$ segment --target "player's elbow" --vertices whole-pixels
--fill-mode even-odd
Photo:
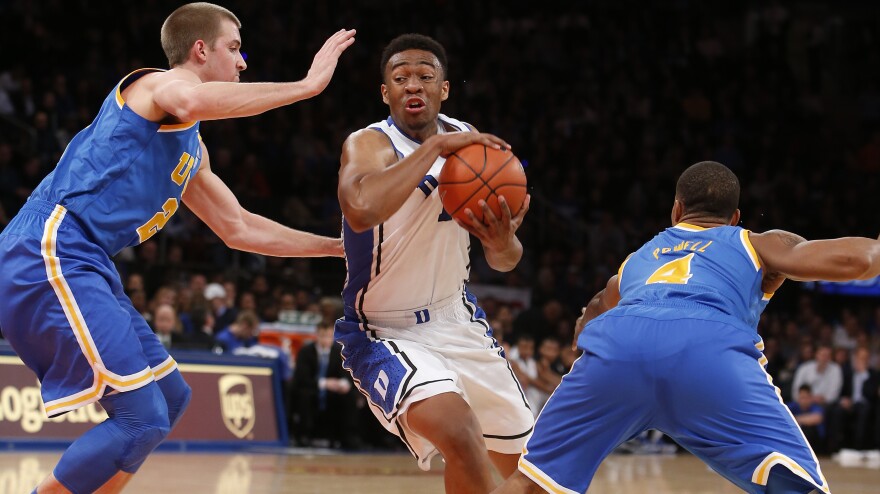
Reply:
[[[370,218],[369,215],[356,215],[358,214],[351,215],[343,213],[345,220],[349,227],[356,233],[363,233],[377,226],[380,222]]]
[[[851,255],[846,261],[853,279],[867,279],[876,276],[878,266],[875,265],[871,256],[867,254],[861,255]]]
[[[221,231],[216,232],[225,245],[231,249],[237,250],[248,251],[251,244],[249,235],[246,224],[243,222],[236,222],[225,225]]]
[[[344,218],[349,227],[356,233],[361,233],[369,230],[380,224],[383,220],[377,212],[361,201],[351,200],[346,200],[340,197],[340,203]]]

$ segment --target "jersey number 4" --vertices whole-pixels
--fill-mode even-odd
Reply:
[[[662,283],[687,284],[688,280],[693,276],[691,272],[691,262],[694,256],[694,252],[685,256],[666,263],[651,274],[644,284]]]

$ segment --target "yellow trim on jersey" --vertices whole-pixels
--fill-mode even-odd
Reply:
[[[742,229],[740,233],[741,240],[754,266],[756,271],[760,270],[761,268],[760,258],[758,256],[749,238],[750,230]]]
[[[119,82],[116,87],[115,94],[117,104],[120,109],[125,105],[125,101],[121,94],[121,87],[126,80],[131,76],[137,73],[145,71],[156,71],[165,72],[165,69],[151,68],[140,68],[142,69],[137,69],[131,72],[122,78]]]
[[[145,71],[154,71],[165,72],[165,69],[151,68],[142,68],[133,71],[121,79],[116,87],[115,94],[116,103],[120,109],[124,107],[125,101],[121,94],[121,87],[128,78],[137,73]],[[175,132],[189,129],[197,123],[195,120],[191,122],[186,122],[178,124],[161,125],[158,132]]]
[[[768,301],[773,297],[774,293],[763,293],[762,301]]]
[[[755,346],[759,351],[763,351],[765,348],[765,346],[763,340],[760,340],[759,342],[755,344]]]
[[[618,277],[618,290],[620,289],[622,274],[625,266],[630,259],[634,253],[630,253],[623,262],[620,266],[617,273]]]
[[[555,494],[577,494],[576,492],[561,486],[539,469],[528,461],[523,457],[521,457],[518,464],[518,467],[521,472],[536,483],[546,491]]]
[[[193,120],[192,122],[188,122],[177,124],[161,125],[158,132],[174,132],[186,130],[194,126],[199,122]]]
[[[694,225],[687,223],[681,222],[677,224],[674,227],[686,230],[695,231],[702,231],[707,230],[707,228]]]

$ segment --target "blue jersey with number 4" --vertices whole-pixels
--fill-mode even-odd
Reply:
[[[197,172],[201,159],[198,122],[164,125],[146,120],[127,107],[121,92],[140,77],[161,69],[141,69],[130,74],[120,82],[106,98],[96,119],[72,139],[56,167],[32,193],[31,198],[61,205],[77,219],[91,239],[104,249],[109,255],[113,255],[125,247],[139,244],[161,230],[178,208],[181,196],[190,178]]]
[[[680,223],[663,231],[631,255],[622,265],[619,273],[620,307],[636,305],[656,305],[673,306],[677,304],[694,303],[715,309],[735,320],[754,328],[771,295],[761,291],[762,273],[760,261],[749,239],[749,231],[739,227],[727,226],[706,228]]]

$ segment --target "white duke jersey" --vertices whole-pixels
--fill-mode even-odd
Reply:
[[[438,157],[427,174],[405,202],[389,219],[371,230],[360,233],[354,232],[343,217],[343,236],[347,273],[343,295],[346,316],[365,322],[365,313],[409,310],[424,307],[460,294],[468,277],[470,241],[468,232],[456,224],[444,210],[437,191],[438,177],[446,158]],[[386,134],[400,160],[412,154],[421,143],[401,131],[389,116],[386,120],[372,124],[367,128]],[[438,117],[438,133],[473,130],[468,124],[441,114]]]

